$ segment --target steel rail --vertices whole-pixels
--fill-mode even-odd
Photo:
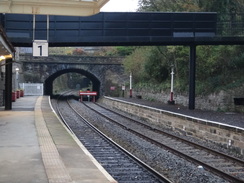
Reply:
[[[88,105],[84,103],[87,107],[108,120],[109,120],[115,123],[119,126],[142,138],[147,141],[152,143],[160,147],[166,148],[167,149],[173,153],[178,155],[179,156],[187,159],[192,162],[196,163],[203,166],[210,171],[211,171],[220,176],[225,178],[225,179],[234,183],[243,183],[244,181],[244,180],[243,180],[224,172],[221,170],[201,161],[194,158],[171,147],[162,143],[152,139],[143,134],[124,125],[107,116],[92,108]],[[215,154],[216,155],[224,156],[224,158],[230,158],[231,161],[234,161],[240,164],[244,165],[242,160],[226,155],[200,145],[186,140],[168,133],[166,133],[160,130],[151,127],[147,125],[144,124],[142,125],[154,131],[159,132],[161,133],[159,134],[165,134],[179,140],[183,142],[187,142],[187,144],[191,145],[191,144],[196,147],[198,147],[202,149],[209,150]],[[140,124],[141,126],[142,124],[142,123],[128,117],[125,117],[125,118]],[[110,110],[110,112],[116,113],[114,111]],[[123,115],[119,114],[120,116],[124,117]],[[96,104],[94,103],[94,105],[98,105]]]
[[[77,110],[73,107],[72,106],[68,100],[67,103],[72,110],[88,125],[91,129],[104,138],[118,148],[123,152],[126,154],[132,159],[142,166],[163,182],[166,183],[174,183],[168,179],[145,163],[138,158],[136,157],[121,146],[115,142],[110,138],[108,137],[102,132],[98,129],[82,116],[81,116]],[[74,133],[62,115],[62,113],[60,109],[57,109],[60,116],[62,116],[61,118],[64,123],[72,133]],[[58,105],[57,108],[59,108]]]
[[[121,150],[138,163],[144,167],[152,173],[157,177],[164,181],[166,183],[166,182],[169,183],[173,183],[170,180],[165,177],[148,165],[132,154],[124,148],[110,138],[93,125],[87,120],[82,116],[79,113],[76,109],[71,106],[69,102],[68,101],[69,106],[76,112],[76,114],[82,118],[82,121],[83,119],[88,126],[89,126],[95,131],[110,142]]]
[[[95,104],[104,109],[114,113],[118,115],[142,126],[150,130],[152,130],[157,133],[161,134],[166,135],[171,138],[173,138],[184,143],[188,144],[201,149],[206,150],[216,155],[220,155],[230,160],[230,161],[234,161],[234,162],[239,164],[243,166],[244,166],[244,160],[231,156],[207,147],[201,145],[191,141],[185,139],[175,135],[162,130],[151,127],[151,126],[136,120],[112,110],[105,107],[96,103]]]

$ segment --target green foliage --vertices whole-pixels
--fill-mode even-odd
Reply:
[[[136,48],[137,47],[129,46],[119,46],[115,47],[104,47],[104,54],[102,55],[107,56],[127,56],[131,54]]]
[[[174,90],[177,92],[188,92],[189,84],[189,53],[190,51],[188,46],[163,46],[159,47],[137,47],[130,55],[126,57],[124,67],[127,72],[132,72],[134,80],[135,86],[139,91],[141,88],[158,92],[170,89],[170,77],[171,67],[174,66],[175,82]],[[240,86],[244,82],[242,70],[244,69],[244,46],[228,46],[224,45],[216,46],[205,46],[197,46],[196,75],[196,92],[198,95],[207,94],[217,90]],[[228,25],[221,25],[221,33],[227,35],[228,33],[225,28],[236,25],[231,23],[239,18],[240,20],[244,19],[243,17],[239,17],[238,12],[241,12],[244,6],[244,0],[170,0],[139,0],[139,11],[147,11],[180,12],[184,11],[188,12],[193,11],[199,11],[218,12],[218,19],[222,21],[226,20],[230,21]]]
[[[227,13],[242,12],[243,10],[244,5],[244,1],[242,0],[199,0],[198,5],[202,10],[207,11],[217,12],[223,14],[223,15]]]
[[[188,69],[189,61],[189,47],[183,46],[168,46],[165,54],[168,55],[167,57],[169,61],[168,62],[172,65],[170,66],[174,66],[174,70],[175,76],[177,80],[181,80],[181,81],[186,79],[187,77],[188,79],[189,67]]]
[[[155,83],[159,83],[165,80],[169,77],[168,62],[168,61],[163,55],[161,51],[162,48],[158,47],[140,47],[135,50],[131,55],[127,56],[124,62],[124,65],[125,69],[128,73],[132,71],[133,77],[135,82],[147,81]]]
[[[171,67],[174,66],[175,79],[174,82],[174,90],[177,92],[188,92],[189,84],[189,47],[183,46],[165,46],[163,47],[142,47],[138,48],[130,55],[126,57],[124,64],[125,70],[133,73],[133,81],[136,85],[137,89],[143,88],[143,87],[154,91],[161,92],[161,90],[170,90],[170,77]],[[201,95],[210,93],[216,90],[223,89],[231,86],[236,87],[243,81],[239,76],[244,74],[241,72],[244,68],[244,46],[229,46],[223,45],[221,46],[197,46],[196,75],[196,94]]]
[[[197,2],[199,1],[195,0],[157,0],[139,0],[139,10],[142,11],[155,11],[174,12],[189,11],[193,12],[200,11]]]
[[[150,48],[146,47],[142,47],[137,49],[136,49],[133,53],[125,58],[124,63],[125,71],[128,73],[132,73],[133,75],[133,79],[136,83],[143,79],[144,79],[145,72],[144,71],[144,66],[147,50]]]
[[[69,47],[50,47],[49,50],[49,54],[52,55],[72,55],[73,51],[75,48]]]
[[[175,12],[180,12],[184,11],[189,12],[197,12],[201,11],[216,12],[221,13],[224,17],[224,14],[229,13],[238,12],[242,12],[243,10],[244,4],[244,0],[169,0],[139,0],[139,11],[154,11]]]
[[[137,49],[129,56],[125,59],[124,63],[125,71],[133,73],[134,82],[136,83],[145,82],[149,82],[155,84],[159,84],[164,83],[165,86],[169,79],[170,80],[171,75],[170,74],[173,65],[176,78],[176,85],[182,90],[187,82],[188,76],[189,48],[182,46],[164,46],[158,47],[141,47]],[[181,83],[184,83],[182,87]]]
[[[209,93],[216,90],[222,89],[229,88],[230,84],[234,87],[237,87],[238,85],[235,86],[231,84],[233,81],[237,81],[233,83],[238,83],[240,84],[239,80],[242,80],[240,76],[243,76],[242,71],[244,68],[244,57],[243,52],[244,46],[229,46],[224,45],[220,46],[199,46],[197,50],[197,73],[196,71],[197,77],[197,85],[196,89],[197,94]]]
[[[120,47],[116,47],[117,52],[118,56],[125,56],[129,55],[133,52],[135,48],[133,47],[131,47],[119,46]]]
[[[144,65],[144,70],[146,74],[146,79],[159,83],[166,80],[168,78],[169,74],[167,62],[166,58],[165,60],[164,58],[156,47],[152,47],[150,52],[148,52],[146,56],[147,56]]]
[[[244,18],[243,14],[240,14],[240,12],[243,12],[244,6],[244,0],[139,0],[139,7],[138,11],[145,11],[168,12],[218,12],[218,34],[225,35],[234,35],[243,34],[241,30],[243,30],[243,24],[240,22],[243,22]]]

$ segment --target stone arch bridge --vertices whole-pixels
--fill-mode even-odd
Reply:
[[[20,74],[23,73],[23,82],[34,82],[30,80],[34,79],[36,83],[44,83],[44,95],[53,95],[53,82],[55,79],[63,74],[72,72],[80,74],[87,77],[91,81],[93,86],[92,90],[98,92],[98,96],[108,95],[110,91],[110,87],[113,86],[116,88],[121,88],[121,85],[129,81],[129,77],[124,74],[124,70],[122,65],[123,57],[102,57],[86,56],[82,56],[52,55],[48,57],[33,57],[32,55],[24,54],[25,55],[20,55],[19,62],[21,66]]]

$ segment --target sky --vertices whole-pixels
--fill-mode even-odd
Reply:
[[[138,2],[138,0],[110,0],[101,10],[101,12],[135,12],[137,8]]]

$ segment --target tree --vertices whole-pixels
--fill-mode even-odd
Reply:
[[[221,15],[228,14],[235,12],[242,12],[244,7],[244,0],[139,0],[139,11],[156,11],[175,12],[179,12],[183,11],[190,12],[194,11],[199,12],[199,11],[216,12],[220,13]]]
[[[139,0],[139,11],[154,11],[173,12],[180,12],[185,11],[189,12],[196,11],[200,11],[198,4],[197,5],[198,0],[160,0]]]
[[[238,76],[242,73],[241,71],[244,67],[244,46],[231,46],[222,45],[218,46],[197,46],[197,71],[196,90],[198,94],[204,91],[210,92],[221,86],[227,85],[241,78]],[[239,14],[244,8],[244,0],[139,0],[139,11],[182,12],[217,12],[218,16],[218,23],[219,33],[223,35],[237,35],[242,34],[243,25],[237,22],[244,22],[244,16]],[[134,68],[135,72],[144,72],[144,74],[137,75],[140,81],[159,83],[163,83],[164,79],[170,79],[164,75],[164,74],[170,71],[171,65],[174,65],[176,80],[175,79],[176,89],[180,89],[187,90],[188,77],[189,71],[189,47],[179,46],[166,46],[162,47],[149,47],[146,49],[139,48],[141,51],[140,66]],[[136,49],[132,54],[131,58],[135,56],[134,53],[138,53]],[[163,70],[167,68],[167,72]],[[135,60],[132,59],[131,62]]]
[[[164,81],[170,77],[169,73],[171,62],[170,64],[169,55],[166,54],[168,50],[166,46],[154,46],[148,47],[144,46],[146,47],[138,47],[131,55],[127,56],[124,62],[124,66],[126,71],[128,72],[132,72],[134,77],[135,82],[143,82],[160,83]]]
[[[132,54],[131,54],[125,58],[124,62],[124,66],[125,70],[127,73],[132,73],[133,75],[133,79],[135,83],[140,82],[144,80],[145,76],[144,65],[146,57],[147,51],[150,48],[148,47],[140,47],[136,49],[135,49]]]
[[[160,83],[164,81],[169,77],[168,64],[168,60],[164,57],[163,56],[161,50],[162,49],[166,50],[168,48],[164,47],[151,47],[146,56],[145,61],[144,68],[147,79],[155,83]]]
[[[117,52],[119,56],[126,56],[131,54],[135,48],[131,47],[130,47],[121,46],[117,47]]]

